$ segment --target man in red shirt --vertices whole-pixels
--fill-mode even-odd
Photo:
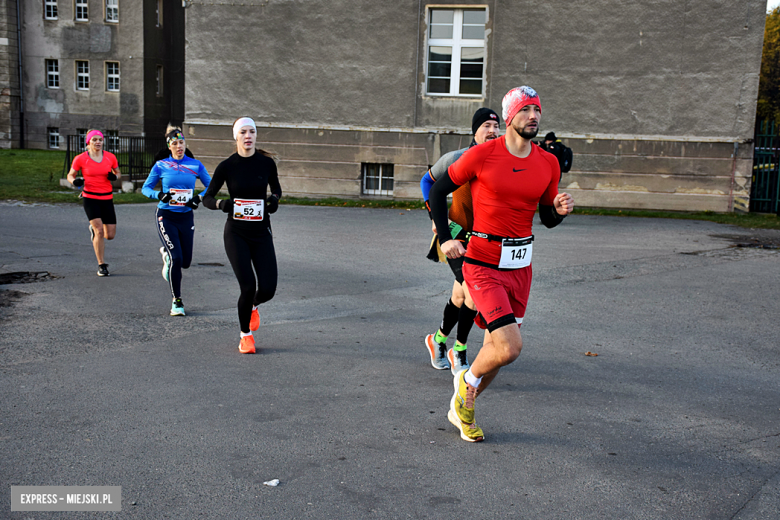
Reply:
[[[541,222],[548,228],[556,227],[574,208],[574,200],[568,193],[558,193],[560,168],[556,158],[531,142],[537,136],[541,115],[541,105],[538,94],[530,87],[524,86],[510,90],[503,100],[503,115],[507,130],[504,136],[469,150],[450,167],[446,175],[435,183],[430,193],[430,202],[433,219],[436,225],[442,252],[449,258],[465,257],[463,269],[464,277],[479,312],[477,323],[486,330],[482,348],[469,369],[460,371],[454,378],[455,391],[451,400],[448,418],[460,431],[463,439],[470,442],[484,441],[484,434],[474,421],[474,400],[493,380],[501,368],[513,362],[522,350],[522,339],[519,329],[524,316],[532,278],[531,260],[533,249],[532,221],[538,204]],[[471,184],[474,219],[472,236],[467,253],[459,242],[451,238],[447,224],[446,195],[470,180]]]

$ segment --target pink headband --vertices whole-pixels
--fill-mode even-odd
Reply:
[[[522,86],[510,90],[504,97],[502,101],[503,117],[506,125],[509,126],[513,117],[525,106],[534,104],[538,106],[541,112],[541,103],[538,95],[533,88],[526,86]]]
[[[93,130],[86,135],[85,145],[88,145],[92,137],[96,136],[100,136],[102,138],[104,137],[102,133],[101,132],[97,130]]]

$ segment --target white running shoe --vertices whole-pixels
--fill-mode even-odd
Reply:
[[[160,247],[160,251],[162,258],[163,264],[162,273],[162,277],[167,281],[169,281],[170,257],[170,256],[164,247]]]
[[[428,334],[425,339],[425,345],[430,357],[432,367],[438,370],[446,370],[449,366],[446,359],[446,344],[435,342],[435,334]]]
[[[462,370],[470,368],[467,355],[467,350],[457,351],[453,349],[449,349],[447,353],[447,359],[449,362],[452,374],[455,375]]]

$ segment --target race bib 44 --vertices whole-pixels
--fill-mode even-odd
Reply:
[[[193,195],[193,189],[182,189],[172,188],[169,190],[172,195],[171,200],[167,203],[171,206],[183,206],[192,199]]]

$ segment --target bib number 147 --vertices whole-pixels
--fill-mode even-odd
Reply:
[[[531,265],[533,242],[533,236],[520,239],[504,239],[502,242],[501,255],[499,264],[499,268],[508,269],[518,269]]]

